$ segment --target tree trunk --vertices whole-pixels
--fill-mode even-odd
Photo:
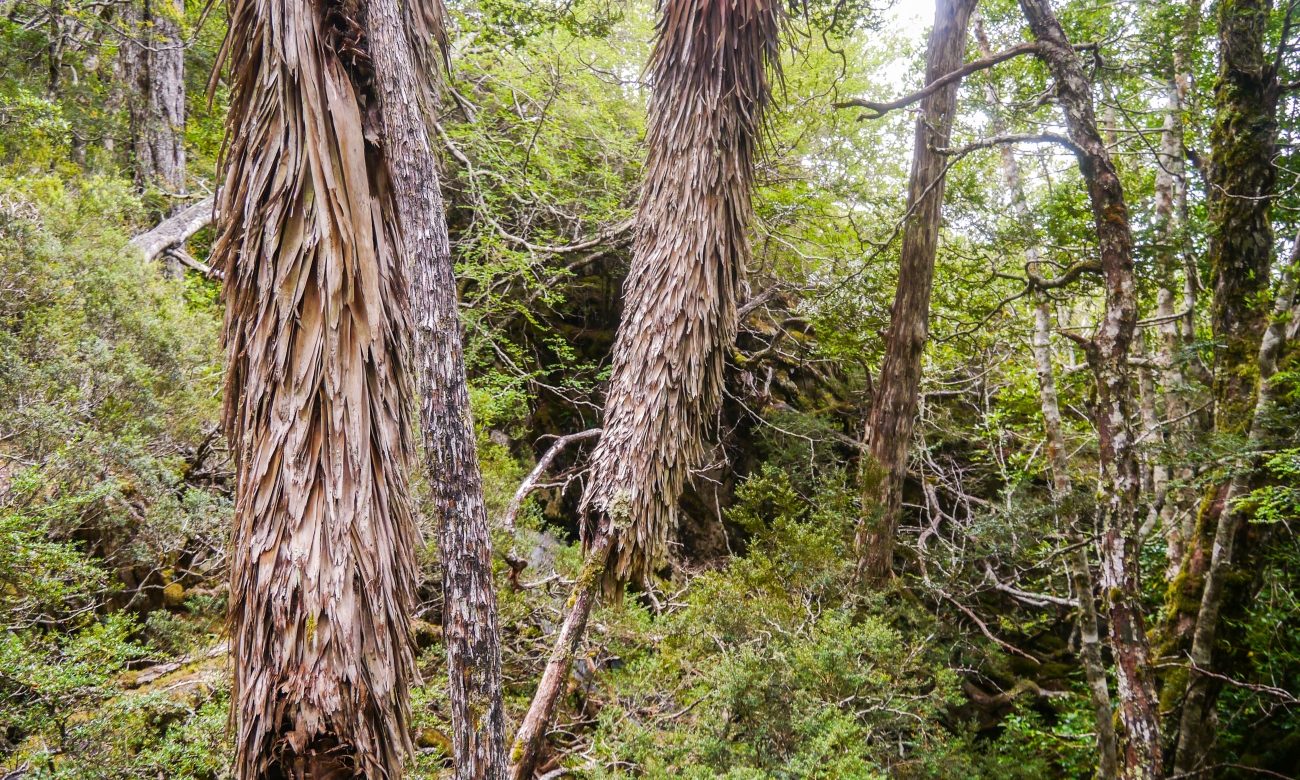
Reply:
[[[406,474],[412,447],[407,366],[409,350],[408,288],[399,258],[399,230],[387,174],[367,139],[379,134],[357,86],[370,81],[337,19],[346,10],[325,0],[234,0],[224,53],[232,78],[225,179],[220,194],[221,227],[212,258],[225,275],[227,373],[226,424],[237,473],[230,593],[234,775],[239,780],[271,778],[398,778],[411,748],[408,691],[417,674],[408,624],[415,599],[417,530],[409,506]]]
[[[48,27],[46,96],[52,101],[60,100],[62,86],[61,81],[65,43],[64,21],[65,7],[65,0],[51,0]]]
[[[1120,704],[1120,719],[1124,728],[1122,777],[1153,778],[1162,775],[1161,742],[1141,607],[1137,554],[1139,477],[1131,415],[1131,394],[1128,357],[1137,321],[1132,237],[1127,207],[1117,172],[1097,128],[1090,85],[1072,47],[1046,0],[1020,0],[1020,5],[1039,44],[1038,55],[1050,71],[1092,207],[1106,292],[1105,312],[1095,335],[1083,345],[1096,380],[1096,413],[1101,481],[1098,499],[1102,540],[1102,577]]]
[[[506,766],[499,635],[488,525],[470,406],[451,254],[437,167],[421,107],[429,104],[427,83],[422,86],[397,0],[371,0],[367,22],[380,106],[383,150],[395,195],[402,247],[412,283],[417,375],[421,386],[421,425],[426,469],[436,497],[443,576],[444,610],[443,632],[447,648],[456,780],[497,780],[506,776]],[[409,35],[416,41],[427,41],[427,36]]]
[[[1065,564],[1076,592],[1080,641],[1080,657],[1092,700],[1098,757],[1098,779],[1103,780],[1118,778],[1118,754],[1108,682],[1102,651],[1093,577],[1087,553],[1088,544],[1077,526],[1078,518],[1063,512],[1057,520],[1071,548]],[[1032,348],[1039,385],[1040,408],[1044,419],[1045,447],[1052,480],[1052,496],[1059,512],[1072,493],[1068,460],[1062,428],[1062,420],[1055,380],[1051,344],[1052,320],[1051,301],[1043,291],[1036,291]],[[1007,144],[1000,147],[1000,168],[1004,186],[1009,193],[1014,214],[1021,222],[1027,222],[1029,216],[1014,146]],[[996,134],[1006,133],[1005,124],[997,110],[998,94],[990,79],[986,96],[992,112],[992,127]],[[984,31],[982,19],[976,17],[974,31],[982,58],[993,53]],[[1031,242],[1026,251],[1026,260],[1031,268],[1038,266],[1040,251],[1036,242]]]
[[[1179,723],[1174,766],[1175,773],[1194,774],[1204,770],[1206,758],[1214,741],[1210,727],[1221,683],[1208,674],[1215,669],[1215,651],[1223,609],[1228,598],[1229,581],[1236,565],[1234,555],[1239,544],[1245,512],[1235,504],[1249,492],[1259,457],[1257,453],[1266,437],[1266,418],[1275,397],[1276,386],[1273,381],[1286,340],[1285,327],[1300,311],[1295,311],[1297,266],[1300,262],[1300,240],[1297,236],[1274,307],[1274,316],[1262,338],[1256,362],[1259,376],[1258,390],[1247,437],[1246,452],[1237,462],[1224,496],[1203,589],[1189,656],[1191,665]]]
[[[1167,102],[1155,177],[1156,252],[1158,359],[1162,387],[1165,461],[1173,456],[1178,465],[1166,466],[1167,480],[1153,500],[1159,514],[1159,525],[1165,535],[1168,573],[1171,577],[1180,566],[1191,524],[1195,494],[1189,487],[1195,473],[1178,454],[1187,452],[1191,445],[1193,424],[1188,418],[1191,405],[1187,377],[1183,369],[1185,345],[1193,341],[1195,332],[1188,333],[1181,325],[1194,323],[1197,283],[1193,267],[1189,269],[1186,262],[1187,188],[1183,134],[1185,105],[1191,82],[1191,48],[1194,44],[1200,17],[1199,0],[1193,0],[1186,10],[1174,51],[1172,72],[1166,88]],[[1176,311],[1181,275],[1183,312]]]
[[[1248,439],[1257,404],[1259,349],[1268,320],[1267,302],[1273,247],[1271,208],[1277,178],[1274,159],[1278,131],[1276,115],[1279,90],[1275,69],[1266,49],[1271,6],[1267,0],[1226,0],[1218,5],[1220,65],[1215,91],[1216,114],[1212,130],[1207,192],[1208,253],[1215,286],[1211,316],[1215,348],[1213,375],[1214,432],[1217,439]],[[1214,637],[1218,627],[1201,626],[1202,620],[1221,621],[1219,608],[1202,617],[1206,576],[1219,552],[1215,542],[1226,529],[1241,526],[1227,509],[1231,480],[1210,486],[1203,497],[1176,576],[1170,584],[1159,639],[1162,658],[1181,661],[1190,653],[1197,633]],[[1166,710],[1174,711],[1186,687],[1184,671],[1166,674],[1163,691]],[[1183,744],[1180,735],[1174,758],[1179,766],[1193,765],[1203,758],[1206,744]],[[1215,596],[1212,601],[1244,607],[1242,592]],[[1240,566],[1249,550],[1229,548],[1237,557],[1223,560],[1221,566]]]
[[[589,544],[584,565],[570,597],[569,611],[561,628],[551,655],[540,679],[531,705],[517,733],[511,752],[511,780],[529,780],[540,755],[546,733],[565,684],[592,609],[598,596],[600,582],[607,565],[613,536],[612,528],[604,527],[595,532]],[[608,515],[605,522],[612,522]]]
[[[864,517],[860,520],[855,542],[859,581],[878,583],[891,576],[894,544],[901,508],[902,492],[918,406],[923,354],[928,335],[929,312],[947,161],[937,149],[948,147],[960,81],[953,81],[923,98],[915,127],[914,148],[907,203],[909,217],[904,230],[896,292],[892,308],[883,361],[865,430],[866,452],[862,469]],[[978,0],[938,0],[927,50],[926,83],[930,84],[960,67],[964,62],[968,22]]]
[[[133,94],[129,102],[135,178],[139,186],[157,186],[171,194],[182,194],[186,191],[184,136],[185,112],[183,19],[184,15],[184,0],[144,0],[142,7],[128,6],[127,68]]]
[[[1093,576],[1087,552],[1090,545],[1077,526],[1078,518],[1067,515],[1058,521],[1066,530],[1066,538],[1071,549],[1067,557],[1067,569],[1074,586],[1079,609],[1077,618],[1080,640],[1080,655],[1092,702],[1099,760],[1097,778],[1111,780],[1119,776],[1118,750],[1107,676],[1102,650]],[[1059,507],[1072,493],[1054,374],[1050,343],[1052,313],[1049,301],[1041,293],[1035,307],[1034,353],[1040,390],[1040,403],[1044,419],[1047,441],[1046,448],[1053,479],[1053,495]]]
[[[1141,361],[1137,367],[1137,377],[1139,412],[1141,431],[1138,438],[1140,461],[1141,495],[1146,497],[1146,520],[1141,527],[1139,537],[1146,539],[1159,522],[1160,508],[1160,497],[1165,494],[1169,478],[1167,464],[1162,461],[1164,433],[1158,411],[1159,402],[1152,353],[1148,348],[1145,334],[1139,329],[1135,334],[1134,350]]]
[[[778,65],[783,12],[776,0],[665,0],[648,71],[653,89],[648,118],[646,173],[639,202],[632,265],[624,289],[625,306],[615,341],[601,437],[592,455],[590,476],[581,502],[587,559],[554,651],[511,752],[516,780],[529,779],[599,585],[615,592],[625,582],[646,582],[663,562],[679,496],[690,473],[704,458],[703,437],[721,402],[724,363],[737,329],[737,299],[748,258],[753,166],[770,92],[769,71]]]

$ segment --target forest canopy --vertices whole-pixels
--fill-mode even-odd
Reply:
[[[1296,0],[545,0],[0,0],[0,776],[7,778],[878,778],[1300,778],[1300,203],[1294,150],[1300,138],[1300,15]]]

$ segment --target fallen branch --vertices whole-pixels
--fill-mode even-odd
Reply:
[[[129,690],[141,688],[152,683],[189,665],[203,661],[226,656],[230,650],[227,642],[222,642],[201,653],[187,655],[175,661],[163,663],[133,672],[129,672],[122,676],[121,683],[122,687]]]
[[[130,244],[139,249],[147,261],[153,261],[170,247],[182,244],[202,229],[212,223],[215,219],[214,196],[209,196],[164,220],[152,229],[131,239]]]

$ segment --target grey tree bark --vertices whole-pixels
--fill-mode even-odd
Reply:
[[[1157,359],[1163,403],[1162,445],[1167,453],[1185,452],[1191,443],[1193,423],[1187,416],[1192,402],[1183,349],[1194,340],[1194,321],[1198,287],[1194,263],[1189,267],[1185,235],[1187,211],[1186,152],[1183,139],[1185,104],[1191,84],[1190,59],[1200,15],[1199,0],[1192,0],[1185,9],[1172,60],[1172,70],[1166,89],[1165,115],[1157,161],[1155,186],[1157,305]],[[1189,486],[1195,474],[1182,458],[1174,465],[1165,467],[1165,481],[1158,486],[1154,501],[1160,527],[1165,536],[1169,575],[1176,573],[1182,559],[1186,538],[1191,534],[1194,515],[1195,492]]]
[[[1052,75],[1054,87],[1087,189],[1093,214],[1106,293],[1104,316],[1091,339],[1079,338],[1095,377],[1097,422],[1101,474],[1099,508],[1102,549],[1102,578],[1123,728],[1121,776],[1128,778],[1157,778],[1163,773],[1159,722],[1141,606],[1137,553],[1139,537],[1138,506],[1140,482],[1131,415],[1132,394],[1128,359],[1137,321],[1132,234],[1125,200],[1118,174],[1097,128],[1090,83],[1047,0],[1019,0],[1038,45],[1037,55]]]
[[[420,76],[413,47],[430,43],[414,33],[396,0],[370,0],[366,21],[380,107],[383,154],[391,180],[398,214],[400,244],[410,276],[415,344],[415,370],[421,389],[421,429],[426,469],[435,494],[443,575],[444,612],[443,629],[447,650],[456,780],[499,780],[506,775],[506,765],[500,643],[488,524],[471,414],[451,253],[438,172],[422,108],[430,104],[427,76]]]
[[[128,50],[127,75],[132,86],[127,98],[128,102],[135,177],[139,186],[156,186],[171,194],[184,194],[186,190],[186,159],[184,145],[185,110],[183,21],[185,9],[183,0],[143,0],[140,6],[127,6],[128,34],[125,46]]]
[[[1034,292],[1034,323],[1032,347],[1039,387],[1040,410],[1043,416],[1047,459],[1052,479],[1052,494],[1059,514],[1058,521],[1072,549],[1066,558],[1067,571],[1075,589],[1078,609],[1077,621],[1080,640],[1080,658],[1092,701],[1098,758],[1098,779],[1111,780],[1118,777],[1118,752],[1109,687],[1102,650],[1093,576],[1088,556],[1089,545],[1078,527],[1079,518],[1063,509],[1073,490],[1070,477],[1051,344],[1054,317],[1051,300],[1042,289]],[[1026,223],[1029,215],[1015,149],[1010,143],[1000,146],[1000,171],[1016,217]],[[1007,131],[1005,123],[997,110],[998,96],[994,83],[990,78],[985,95],[993,113],[992,128],[999,136]],[[988,58],[992,53],[981,19],[976,17],[973,31],[982,57]],[[1041,252],[1035,241],[1026,248],[1026,261],[1031,268],[1037,268]]]

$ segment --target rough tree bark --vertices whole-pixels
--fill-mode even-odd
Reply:
[[[515,780],[527,780],[537,760],[552,713],[600,585],[615,590],[627,581],[646,581],[663,561],[678,499],[688,475],[703,459],[702,438],[720,403],[725,359],[737,329],[737,299],[750,248],[751,188],[763,113],[770,98],[769,70],[777,66],[783,11],[776,0],[665,0],[648,71],[654,88],[648,118],[646,175],[639,202],[632,265],[624,290],[625,307],[616,338],[601,437],[591,459],[591,472],[582,501],[587,559],[550,661],[512,749]]]
[[[1071,548],[1066,560],[1067,570],[1076,592],[1081,661],[1092,700],[1098,757],[1098,779],[1107,780],[1118,778],[1118,752],[1108,681],[1102,651],[1093,577],[1087,551],[1089,546],[1078,526],[1078,518],[1067,509],[1072,490],[1051,346],[1053,324],[1052,303],[1044,290],[1035,290],[1034,325],[1032,347],[1039,387],[1040,407],[1044,422],[1045,447],[1052,480],[1052,496],[1059,514],[1058,521]],[[1008,143],[1000,146],[1000,171],[1016,218],[1027,224],[1029,216],[1015,148]],[[1007,131],[998,108],[998,96],[993,80],[989,79],[985,94],[992,114],[992,128],[999,136]],[[992,53],[981,18],[977,17],[974,24],[974,33],[982,57],[988,58]],[[1037,268],[1041,254],[1036,241],[1026,247],[1026,261],[1030,268]]]
[[[408,623],[414,601],[417,531],[409,506],[406,473],[412,448],[407,369],[410,336],[405,275],[399,261],[397,219],[386,171],[373,162],[373,114],[362,109],[369,77],[348,7],[326,0],[234,0],[221,59],[229,63],[232,89],[225,178],[220,195],[221,228],[212,256],[225,275],[227,374],[225,423],[237,465],[237,489],[231,563],[230,620],[233,663],[234,775],[240,779],[398,778],[411,747],[408,692],[416,672]]]
[[[184,15],[184,0],[144,0],[141,6],[128,6],[127,74],[132,87],[128,100],[135,178],[138,186],[156,186],[172,194],[183,194],[186,190],[184,135],[185,112],[183,19]]]
[[[955,80],[923,98],[916,124],[907,205],[909,217],[904,230],[897,285],[886,341],[885,354],[865,430],[866,451],[862,469],[864,518],[860,519],[855,541],[859,581],[878,583],[891,576],[894,545],[909,451],[916,419],[924,348],[928,337],[929,309],[948,158],[937,150],[948,147],[960,81]],[[977,0],[938,0],[927,50],[926,81],[927,85],[958,69],[964,61],[968,24]]]
[[[410,272],[415,341],[415,369],[421,387],[421,428],[426,469],[437,500],[444,601],[443,631],[447,654],[456,780],[497,780],[506,776],[506,763],[499,635],[488,524],[470,406],[451,252],[437,168],[421,107],[429,106],[428,61],[420,68],[397,0],[370,0],[367,25],[381,115],[383,155],[391,178],[399,220],[401,246]],[[436,18],[414,24],[414,29],[440,30]],[[430,42],[415,35],[414,47],[427,47]]]
[[[1128,357],[1137,322],[1132,236],[1125,199],[1117,172],[1097,128],[1090,85],[1078,59],[1047,0],[1020,0],[1020,5],[1039,44],[1037,54],[1050,71],[1092,207],[1106,294],[1104,317],[1091,339],[1080,339],[1095,377],[1097,423],[1101,480],[1098,498],[1101,536],[1102,576],[1123,728],[1122,777],[1152,778],[1162,776],[1160,731],[1141,606],[1137,555],[1139,478],[1131,415],[1131,393]]]
[[[1279,359],[1286,344],[1286,327],[1300,312],[1296,310],[1296,275],[1300,257],[1300,239],[1299,235],[1293,244],[1292,252],[1274,306],[1274,315],[1261,340],[1256,362],[1259,377],[1258,386],[1244,453],[1234,463],[1234,473],[1224,493],[1209,564],[1204,579],[1200,607],[1189,653],[1190,669],[1176,739],[1174,774],[1194,774],[1205,770],[1205,761],[1214,742],[1211,727],[1221,681],[1206,673],[1214,671],[1216,644],[1234,566],[1238,565],[1234,560],[1246,513],[1235,503],[1249,492],[1259,460],[1258,452],[1267,435],[1267,417],[1276,394],[1275,378]]]
[[[1214,286],[1210,317],[1215,343],[1212,396],[1215,437],[1224,440],[1249,440],[1260,384],[1258,358],[1268,319],[1269,273],[1273,255],[1272,202],[1276,185],[1275,155],[1278,129],[1276,115],[1279,96],[1277,73],[1266,46],[1271,7],[1269,0],[1226,0],[1218,5],[1219,62],[1207,189],[1208,255]],[[1211,594],[1213,609],[1204,615],[1206,578],[1211,567],[1240,567],[1251,552],[1240,537],[1222,553],[1218,541],[1229,530],[1240,536],[1246,527],[1227,509],[1231,478],[1206,489],[1177,574],[1169,585],[1164,621],[1158,632],[1160,657],[1178,662],[1188,657],[1200,633],[1206,660],[1217,650],[1212,644],[1221,626],[1202,623],[1221,623],[1224,604],[1232,613],[1244,607],[1243,587]],[[1203,759],[1211,741],[1206,722],[1213,710],[1217,689],[1191,670],[1180,670],[1166,675],[1162,686],[1163,710],[1179,711],[1179,698],[1196,692],[1199,699],[1183,702],[1174,756],[1177,767],[1195,766]],[[1196,735],[1185,744],[1184,735]]]

